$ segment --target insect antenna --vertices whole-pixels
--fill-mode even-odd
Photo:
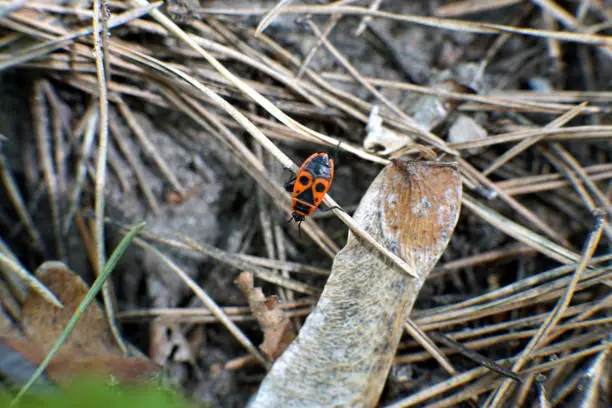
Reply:
[[[339,153],[339,149],[342,142],[343,141],[339,141],[337,145],[329,154],[331,158],[337,166],[339,163],[338,155]]]

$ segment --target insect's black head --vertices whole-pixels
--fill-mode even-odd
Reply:
[[[298,223],[300,223],[305,220],[305,216],[296,212],[293,212],[292,214],[293,220],[297,222]]]

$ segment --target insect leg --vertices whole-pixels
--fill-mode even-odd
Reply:
[[[324,208],[318,207],[319,211],[326,212],[336,209],[338,209],[344,211],[341,206],[334,206],[332,207]]]
[[[294,182],[295,184],[296,176],[294,175],[293,174],[285,184],[284,187],[287,192],[293,192]]]

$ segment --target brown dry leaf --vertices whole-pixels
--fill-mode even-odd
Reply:
[[[39,349],[23,335],[17,326],[13,324],[2,308],[0,306],[0,343],[12,350],[13,350],[19,353],[27,360],[33,363],[37,363],[43,360]],[[2,373],[3,375],[7,375],[7,373]]]
[[[115,344],[104,312],[98,304],[93,302],[81,316],[73,331],[52,361],[46,371],[51,379],[62,384],[69,384],[70,378],[83,374],[101,376],[111,374],[120,380],[133,380],[154,375],[157,369],[151,361],[142,357],[134,358],[125,357],[121,351]],[[19,349],[30,361],[39,364],[44,356],[49,352],[59,337],[89,289],[82,279],[60,262],[46,262],[37,269],[36,277],[52,291],[64,305],[62,309],[51,306],[36,293],[30,290],[23,304],[21,326],[30,346],[24,350]]]
[[[1,305],[0,306],[0,336],[4,335],[4,334],[13,328],[13,324],[8,316],[5,312]]]
[[[0,333],[0,377],[4,385],[8,384],[13,388],[17,388],[22,387],[33,374],[43,357],[37,347],[26,338],[23,335],[15,325],[1,330]],[[44,387],[50,385],[48,382],[48,377],[43,374],[35,383],[32,391],[35,393],[49,391]]]
[[[254,287],[254,279],[252,274],[248,272],[242,272],[235,281],[238,286],[248,300],[249,306],[254,316],[261,327],[264,334],[264,342],[259,346],[264,354],[274,361],[279,357],[295,337],[289,319],[278,306],[276,296],[265,297],[260,287]]]
[[[49,352],[61,334],[89,289],[82,279],[60,262],[45,262],[36,270],[36,277],[53,292],[64,305],[63,309],[52,307],[35,292],[29,291],[23,305],[21,322],[24,332],[29,339],[39,346],[45,355]],[[97,303],[93,302],[82,316],[64,345],[58,352],[58,357],[68,357],[77,358],[99,356],[107,354],[115,354],[120,351],[115,344],[104,312]]]
[[[379,242],[407,263],[418,277],[414,278],[390,264],[380,253],[362,242],[351,232],[346,246],[337,254],[329,279],[314,311],[310,314],[296,339],[276,361],[251,403],[251,407],[318,406],[335,406],[370,407],[377,403],[388,375],[405,322],[422,285],[448,244],[459,216],[462,191],[462,183],[456,163],[432,162],[408,162],[393,160],[373,182],[364,196],[354,216],[356,223]]]
[[[90,377],[103,377],[111,375],[118,381],[130,381],[147,380],[153,378],[156,374],[158,370],[157,366],[149,360],[141,357],[135,358],[131,358],[120,355],[107,355],[105,356],[94,356],[85,358],[73,359],[66,358],[52,361],[46,371],[49,377],[57,383],[63,386],[69,386],[74,379],[82,379],[83,376]]]

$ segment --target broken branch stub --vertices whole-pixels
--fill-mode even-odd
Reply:
[[[456,164],[441,162],[406,162],[394,160],[376,178],[364,196],[354,216],[358,225],[411,266],[419,277],[415,279],[393,266],[375,250],[350,233],[347,244],[336,256],[330,277],[314,311],[310,314],[298,336],[275,363],[248,407],[326,407],[335,406],[372,407],[378,401],[395,354],[404,322],[408,316],[423,283],[445,249],[455,227],[459,214],[462,190],[460,175]]]

